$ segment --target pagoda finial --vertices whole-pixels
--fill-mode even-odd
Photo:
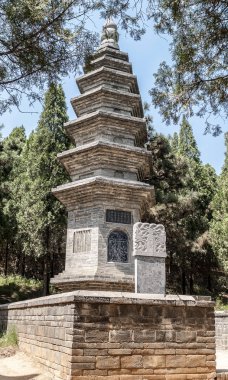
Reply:
[[[99,49],[100,49],[107,46],[117,49],[119,49],[118,41],[119,39],[119,34],[117,30],[117,26],[115,22],[113,21],[112,17],[108,17],[103,27],[102,33],[101,36],[101,43]]]

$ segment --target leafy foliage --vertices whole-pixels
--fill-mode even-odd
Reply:
[[[38,280],[30,279],[17,275],[11,275],[9,276],[0,276],[0,304],[19,301],[32,298],[38,297],[42,295],[42,282]]]
[[[75,72],[84,61],[84,59],[92,50],[97,41],[97,36],[86,29],[86,21],[91,11],[96,9],[96,2],[86,1],[79,2],[75,0],[63,1],[57,1],[43,0],[39,1],[27,0],[20,0],[16,1],[8,0],[2,0],[0,4],[0,90],[3,95],[0,105],[0,115],[13,105],[19,107],[22,95],[26,95],[31,103],[37,99],[40,99],[40,92],[46,83],[56,80],[61,76],[66,75],[71,71]]]
[[[6,176],[10,196],[7,200],[7,217],[13,219],[13,224],[9,222],[9,238],[5,230],[4,237],[6,243],[2,248],[5,265],[5,275],[10,271],[45,279],[45,287],[44,293],[48,291],[48,277],[61,270],[63,264],[65,247],[63,248],[66,225],[66,213],[64,208],[51,193],[51,188],[68,181],[68,176],[57,160],[57,153],[66,150],[70,144],[62,125],[68,120],[64,94],[61,85],[51,84],[46,94],[44,108],[37,129],[30,136],[20,152],[20,157],[13,161],[10,175]],[[6,269],[6,257],[10,254],[11,268]],[[13,146],[11,135],[10,143],[4,139],[4,146]],[[17,130],[13,130],[12,136],[16,134]],[[8,154],[8,162],[11,156],[7,150]],[[13,239],[10,246],[9,239]]]
[[[216,189],[216,175],[213,169],[208,165],[201,165],[198,149],[190,126],[185,119],[181,127],[180,134],[169,140],[163,136],[155,134],[150,143],[152,159],[150,183],[155,186],[157,204],[151,209],[147,218],[150,222],[162,224],[166,227],[168,259],[167,271],[168,287],[170,291],[184,293],[205,293],[206,288],[209,294],[219,292],[219,285],[213,271],[218,268],[217,259],[213,251],[208,238],[208,230],[211,214],[209,206]]]
[[[153,104],[158,107],[163,118],[167,124],[173,123],[177,124],[180,120],[181,115],[188,117],[195,115],[202,117],[206,115],[206,132],[212,132],[215,136],[222,131],[218,124],[214,125],[210,120],[210,116],[218,115],[227,116],[228,105],[227,100],[227,86],[228,82],[227,67],[227,12],[228,8],[226,0],[184,0],[149,0],[145,1],[139,0],[126,1],[122,0],[100,2],[105,8],[103,15],[111,14],[120,18],[122,27],[130,33],[136,39],[140,38],[148,27],[147,20],[152,20],[155,31],[159,34],[168,35],[172,62],[172,66],[162,61],[155,76],[155,85],[150,91]]]
[[[17,226],[16,214],[11,207],[13,200],[12,184],[20,163],[22,152],[26,139],[24,127],[16,127],[8,137],[3,140],[0,153],[0,160],[1,164],[0,175],[1,179],[0,184],[0,201],[1,205],[0,218],[0,237],[1,235],[0,246],[1,258],[4,262],[4,274],[7,275],[12,260],[17,268],[20,264],[21,259],[20,248],[20,244],[19,247],[16,240]],[[14,260],[11,259],[13,255]]]
[[[227,69],[227,22],[226,18],[227,10],[227,2],[222,0],[212,1],[173,1],[161,0],[155,2],[155,7],[153,1],[148,1],[151,12],[151,16],[155,21],[155,28],[158,33],[163,33],[171,35],[171,46],[170,44],[173,65],[169,66],[166,62],[162,62],[158,71],[155,75],[155,86],[151,91],[153,102],[159,108],[164,120],[168,123],[172,122],[178,123],[181,112],[188,117],[195,113],[197,116],[225,114],[227,117],[227,86],[228,82]],[[215,135],[219,133],[220,129],[219,125],[211,125],[207,118],[206,125],[206,131],[212,131]]]
[[[196,141],[194,137],[192,129],[189,123],[184,116],[180,127],[180,130],[178,142],[178,148],[177,150],[178,154],[196,162],[200,162],[200,153],[198,149]]]
[[[11,326],[6,333],[3,333],[0,337],[0,348],[11,346],[17,346],[18,344],[18,337],[17,333],[16,328],[15,326]]]
[[[155,87],[151,89],[152,100],[155,106],[159,108],[166,123],[178,123],[182,113],[187,117],[195,114],[201,117],[206,115],[206,131],[210,131],[216,135],[221,131],[219,125],[213,125],[209,120],[210,115],[227,115],[227,22],[226,18],[227,10],[227,2],[223,0],[187,0],[183,1],[155,0],[131,0],[75,1],[77,0],[59,1],[42,0],[38,2],[31,0],[2,0],[0,6],[0,91],[5,95],[0,104],[0,115],[13,105],[19,107],[22,95],[26,95],[31,103],[40,97],[40,91],[47,84],[70,72],[75,72],[91,53],[97,42],[97,35],[87,30],[86,23],[95,12],[100,12],[101,16],[105,18],[111,15],[119,19],[119,24],[136,40],[140,39],[148,27],[147,21],[151,19],[157,33],[162,33],[169,36],[171,42],[170,47],[173,65],[169,66],[166,62],[162,62],[155,76]]]
[[[221,265],[227,273],[228,269],[228,134],[225,135],[226,147],[225,162],[220,176],[218,180],[218,188],[211,205],[213,216],[211,224],[210,234],[213,248],[219,258]]]

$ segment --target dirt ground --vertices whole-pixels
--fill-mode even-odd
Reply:
[[[30,380],[34,379],[35,380],[52,380],[51,376],[43,371],[33,360],[21,352],[17,352],[13,352],[15,353],[11,356],[7,356],[2,354],[0,357],[0,380]]]

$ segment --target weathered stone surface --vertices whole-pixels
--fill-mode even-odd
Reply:
[[[131,66],[128,59],[128,55],[120,51],[118,47],[110,49],[110,45],[105,43],[100,46],[90,63],[90,69],[85,68],[84,75],[77,80],[81,94],[71,100],[74,111],[79,116],[78,120],[66,124],[66,129],[75,141],[76,147],[67,151],[59,153],[58,158],[63,164],[70,175],[72,182],[60,186],[53,190],[53,194],[64,204],[69,212],[68,219],[66,257],[65,271],[51,280],[62,291],[87,288],[92,289],[133,290],[134,280],[134,261],[132,255],[132,242],[133,224],[139,221],[145,208],[153,205],[155,201],[153,187],[143,181],[148,178],[150,167],[151,154],[144,146],[147,134],[145,120],[143,116],[143,109],[136,76],[132,74]],[[107,213],[110,209],[116,212],[130,214],[130,223],[126,223],[124,219],[111,221],[107,219]],[[123,242],[117,238],[117,234],[126,234],[125,248],[127,247],[123,260]]]
[[[191,296],[166,296],[117,292],[83,291],[76,291],[69,293],[62,294],[0,306],[0,324],[3,329],[12,325],[16,325],[21,349],[30,354],[58,380],[97,380],[113,378],[124,379],[160,379],[167,380],[167,376],[174,379],[215,379],[215,347],[214,328],[211,321],[213,312],[214,303],[209,301],[197,299]],[[210,338],[210,343],[200,341],[203,337]]]
[[[164,226],[160,225],[139,222],[134,224],[133,231],[133,255],[135,258],[135,291],[139,293],[146,293],[165,294],[165,285],[166,277],[165,268],[166,246],[165,244],[166,238]]]
[[[159,257],[166,258],[166,238],[165,229],[163,225],[157,224],[151,224],[138,222],[134,224],[133,231],[134,236],[133,247],[133,256],[140,256]]]
[[[228,350],[228,312],[223,311],[221,312],[217,312],[215,313],[216,329],[216,345],[217,349],[222,350]]]

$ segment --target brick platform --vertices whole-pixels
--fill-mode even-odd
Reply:
[[[3,327],[16,325],[19,334],[20,348],[34,357],[50,372],[54,375],[56,380],[155,380],[182,380],[215,379],[215,344],[214,303],[206,300],[195,299],[189,296],[183,296],[137,295],[132,293],[110,292],[76,291],[75,292],[56,295],[39,299],[0,306],[1,323]]]

